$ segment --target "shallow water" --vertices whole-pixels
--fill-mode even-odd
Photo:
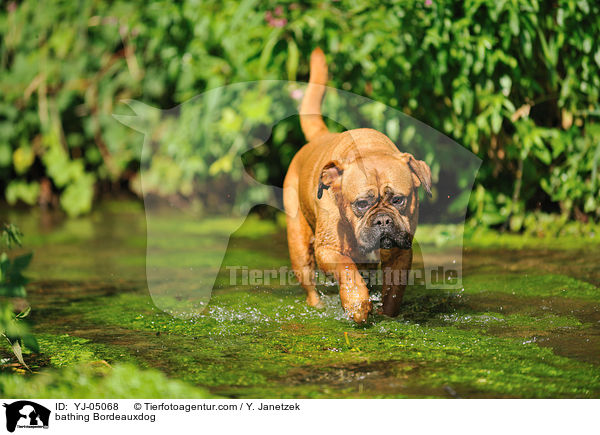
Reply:
[[[230,284],[228,265],[270,270],[289,266],[284,227],[274,222],[250,219],[232,236],[223,263],[207,258],[200,274],[221,271],[206,310],[189,318],[175,318],[157,308],[149,294],[146,279],[146,222],[142,208],[132,203],[110,203],[86,218],[66,221],[57,216],[7,211],[2,213],[24,230],[26,250],[34,250],[28,298],[35,333],[41,342],[41,354],[28,356],[35,369],[64,366],[85,360],[123,361],[160,370],[170,377],[207,388],[214,394],[230,397],[600,397],[600,243],[559,250],[541,247],[522,249],[483,248],[474,240],[466,243],[463,260],[464,289],[453,291],[429,290],[417,285],[408,289],[400,316],[394,320],[373,314],[367,325],[357,326],[345,319],[335,287],[322,287],[325,308],[318,310],[305,306],[303,291],[296,285],[282,285],[276,280],[269,285]],[[174,277],[197,255],[190,234],[217,242],[236,222],[222,219],[217,227],[177,214],[178,225],[168,225],[175,217],[167,212],[152,222],[166,229],[163,240],[154,240],[160,250],[169,250],[169,260],[159,266]],[[185,297],[172,302],[186,309]]]

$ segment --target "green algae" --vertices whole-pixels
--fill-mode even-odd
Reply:
[[[40,354],[33,354],[26,349],[25,356],[35,373],[11,374],[6,370],[0,371],[0,394],[4,397],[35,398],[203,398],[214,397],[205,390],[177,380],[170,379],[158,371],[146,369],[147,365],[133,357],[126,348],[99,343],[84,338],[71,336],[67,334],[56,335],[45,333],[35,334],[40,346]],[[3,345],[3,351],[8,352],[7,348]]]
[[[136,363],[137,361],[121,348],[95,342],[81,337],[71,336],[68,334],[52,335],[54,334],[41,333],[36,335],[40,348],[40,353],[49,358],[48,365],[52,367],[59,368],[65,367],[82,363],[88,363],[99,360],[104,360],[110,362],[125,362]]]
[[[327,371],[376,363],[403,368],[401,377],[406,386],[384,397],[413,396],[415,391],[430,390],[430,394],[444,396],[443,386],[450,384],[458,393],[491,396],[504,395],[513,397],[598,397],[600,393],[600,374],[595,366],[556,355],[552,351],[523,338],[561,328],[581,329],[586,326],[575,318],[547,314],[541,317],[484,313],[468,316],[442,315],[424,324],[375,316],[367,326],[358,326],[345,320],[333,296],[327,298],[327,307],[321,311],[307,307],[298,292],[290,290],[276,292],[233,290],[214,295],[205,315],[190,319],[176,319],[156,309],[145,296],[129,294],[115,297],[110,306],[87,312],[86,321],[158,334],[167,348],[161,358],[169,361],[168,367],[178,367],[177,376],[190,382],[208,387],[221,394],[226,391],[237,396],[266,394],[278,397],[323,397],[328,395],[314,385],[295,381],[298,371],[322,373],[321,382],[327,386]],[[353,390],[352,395],[358,397],[375,397],[379,392],[363,387],[361,392]],[[509,330],[514,337],[488,335],[483,330],[503,327],[503,336]],[[298,385],[280,389],[291,380]],[[398,379],[398,374],[391,373],[390,379]],[[168,368],[161,367],[172,375]]]
[[[593,301],[600,302],[600,291],[596,286],[588,282],[563,275],[551,274],[540,275],[535,273],[523,274],[516,274],[504,273],[502,274],[481,274],[465,277],[463,283],[465,288],[465,292],[470,293],[492,292],[507,293],[518,296],[553,297],[583,299]]]
[[[82,373],[95,361],[103,360],[116,368],[153,373],[155,383],[179,382],[172,397],[183,397],[209,393],[233,397],[600,397],[599,345],[600,291],[593,263],[599,245],[590,238],[576,249],[577,241],[517,239],[512,235],[477,232],[477,237],[465,240],[463,289],[448,291],[415,286],[408,287],[399,318],[391,319],[374,314],[366,325],[356,325],[345,318],[335,287],[322,287],[324,309],[307,307],[301,287],[273,280],[270,284],[244,285],[239,276],[231,280],[231,267],[266,270],[289,266],[281,215],[274,222],[250,217],[243,222],[235,218],[197,220],[192,216],[178,216],[176,226],[169,215],[157,216],[149,225],[161,236],[152,239],[153,246],[168,253],[157,263],[175,278],[178,267],[203,264],[198,277],[217,276],[215,288],[200,313],[195,312],[183,319],[158,310],[154,302],[171,297],[172,306],[184,313],[190,301],[167,295],[148,294],[145,284],[146,244],[144,215],[133,206],[120,211],[114,203],[107,212],[97,212],[87,220],[67,221],[48,231],[37,231],[32,221],[25,219],[25,230],[38,248],[34,257],[30,295],[32,318],[41,347],[40,355],[25,355],[41,373]],[[441,228],[438,232],[424,231],[420,243],[433,245],[454,240],[454,228]],[[204,247],[219,247],[234,229],[221,263],[193,243],[200,236]],[[68,382],[51,392],[68,398],[70,388],[81,397],[94,397]],[[14,380],[35,398],[36,387],[37,375]],[[104,397],[135,397],[112,387]],[[87,390],[97,393],[104,378],[92,379]],[[593,254],[579,262],[581,246]],[[0,375],[0,389],[8,383],[11,375]]]
[[[536,317],[519,314],[504,315],[496,312],[488,312],[472,314],[461,314],[459,311],[454,313],[442,315],[440,319],[449,324],[459,326],[489,328],[523,329],[530,330],[533,328],[538,331],[543,331],[561,328],[579,328],[583,326],[580,320],[571,316],[560,316],[549,314],[540,317]]]
[[[155,370],[143,370],[131,364],[119,364],[113,367],[78,364],[67,367],[61,370],[49,369],[30,375],[0,374],[0,395],[6,398],[42,399],[49,398],[56,399],[61,398],[104,399],[133,398],[192,398],[201,399],[215,397],[203,389],[195,387],[180,381],[168,379],[161,373]]]

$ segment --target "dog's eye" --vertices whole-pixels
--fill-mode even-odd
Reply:
[[[405,205],[407,200],[407,197],[405,196],[400,195],[393,197],[391,201],[392,204],[397,207],[401,207]]]
[[[365,200],[359,200],[355,202],[355,206],[359,209],[363,210],[369,207],[369,201]]]

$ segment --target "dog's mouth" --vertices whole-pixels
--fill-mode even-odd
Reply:
[[[363,254],[367,254],[373,251],[381,249],[391,249],[395,248],[406,249],[411,249],[412,243],[410,237],[401,235],[399,237],[395,237],[386,234],[377,239],[374,240],[369,243],[360,245],[360,249]]]
[[[380,238],[379,247],[381,249],[391,249],[395,247],[402,249],[409,249],[413,246],[411,240],[406,237],[402,237],[398,240],[388,236],[384,236]]]
[[[385,236],[380,239],[380,248],[383,249],[389,249],[393,248],[396,244],[394,240],[392,238]]]

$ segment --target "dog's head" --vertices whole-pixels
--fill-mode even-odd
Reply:
[[[363,255],[378,249],[390,249],[394,248],[411,249],[413,236],[416,230],[418,215],[418,187],[422,186],[431,196],[431,172],[429,166],[423,161],[416,160],[411,154],[397,152],[391,153],[372,153],[346,161],[330,161],[321,170],[318,197],[322,197],[323,190],[330,188],[339,208],[342,219],[348,222],[353,231],[357,246]]]

